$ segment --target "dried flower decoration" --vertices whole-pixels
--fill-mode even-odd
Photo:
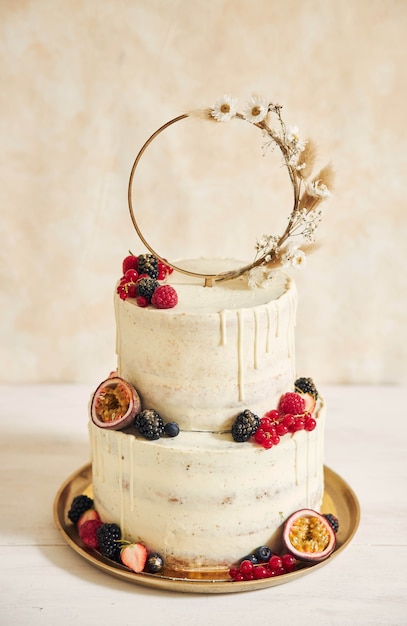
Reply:
[[[242,109],[242,113],[238,113],[236,100],[230,96],[224,96],[224,102],[233,102],[234,114],[229,112],[227,122],[235,118],[250,122],[262,130],[266,140],[263,147],[265,151],[270,147],[277,146],[280,150],[293,187],[294,197],[293,205],[286,228],[280,236],[272,235],[264,235],[256,244],[256,256],[253,263],[240,270],[223,275],[219,280],[226,280],[248,272],[250,286],[259,286],[261,276],[263,281],[270,279],[270,270],[279,266],[301,268],[306,265],[306,254],[315,248],[315,234],[322,217],[320,203],[331,196],[333,177],[333,171],[330,165],[325,166],[316,176],[312,177],[316,156],[316,149],[312,141],[302,139],[297,126],[286,126],[281,115],[282,105],[269,103],[263,98],[254,95]],[[208,118],[219,120],[218,108],[220,100],[214,108],[208,110]],[[270,114],[274,114],[278,123],[278,131],[271,127],[268,122]],[[257,271],[259,267],[263,268],[262,272]]]
[[[333,172],[331,165],[327,165],[313,176],[316,157],[315,144],[310,140],[303,140],[297,126],[286,126],[282,118],[282,105],[268,102],[265,98],[253,95],[239,113],[237,101],[233,96],[225,94],[217,100],[213,107],[202,110],[185,113],[169,121],[156,131],[145,143],[136,157],[130,176],[128,194],[130,214],[135,228],[145,246],[159,259],[180,272],[204,278],[206,287],[214,283],[245,275],[251,288],[263,286],[272,279],[274,269],[281,266],[286,267],[303,268],[306,263],[306,254],[316,248],[316,231],[322,218],[321,202],[330,197],[332,192]],[[282,155],[293,189],[293,204],[286,227],[281,235],[263,235],[256,243],[254,261],[239,269],[217,274],[206,275],[188,271],[174,265],[163,259],[148,243],[141,232],[133,211],[131,190],[135,170],[145,150],[160,133],[171,125],[188,117],[196,117],[219,122],[229,122],[234,119],[245,121],[261,129],[264,139],[262,152],[266,153],[269,148],[278,147]],[[277,123],[277,130],[270,123],[271,118]]]

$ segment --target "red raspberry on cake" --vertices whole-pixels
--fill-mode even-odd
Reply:
[[[291,414],[296,415],[303,414],[305,410],[305,401],[303,397],[298,394],[294,392],[286,392],[280,399],[278,408],[279,412],[283,415],[287,414]]]
[[[168,285],[161,285],[155,289],[151,299],[151,303],[155,308],[162,309],[166,309],[175,307],[178,302],[178,296],[176,290],[172,286],[167,284]]]

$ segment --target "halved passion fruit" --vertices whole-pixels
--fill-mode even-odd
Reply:
[[[328,520],[322,514],[310,509],[302,509],[292,514],[285,522],[283,534],[283,540],[285,545],[289,552],[299,560],[319,562],[327,558],[333,551],[336,545],[336,535]]]
[[[92,420],[98,427],[107,429],[118,430],[122,429],[130,425],[141,408],[141,404],[139,396],[133,386],[123,379],[117,376],[111,376],[101,383],[96,390],[92,398],[90,411]]]

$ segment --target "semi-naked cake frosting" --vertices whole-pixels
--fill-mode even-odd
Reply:
[[[276,272],[259,288],[251,289],[246,279],[240,277],[205,287],[201,278],[174,272],[167,280],[175,287],[178,295],[177,306],[169,310],[138,306],[135,298],[122,299],[115,293],[117,337],[118,376],[132,384],[140,396],[142,408],[156,410],[165,422],[177,422],[181,433],[149,442],[132,427],[119,431],[100,428],[90,420],[90,439],[92,454],[92,477],[95,506],[103,521],[119,524],[124,539],[143,542],[149,550],[160,552],[168,568],[186,571],[223,569],[262,544],[278,548],[281,526],[290,514],[302,508],[320,510],[324,490],[323,455],[325,410],[320,398],[314,415],[318,426],[310,432],[303,430],[282,437],[279,444],[268,449],[251,442],[235,442],[230,432],[237,415],[246,409],[259,416],[276,407],[282,394],[293,389],[295,377],[295,347],[294,342],[297,296],[294,281],[283,272]],[[182,261],[178,265],[193,272],[209,273],[232,269],[236,262],[220,259],[211,261],[196,260]]]
[[[211,107],[184,113],[164,124],[147,139],[134,161],[129,180],[128,201],[132,224],[148,252],[125,258],[115,293],[117,371],[99,386],[92,399],[89,426],[92,460],[93,500],[82,495],[72,505],[69,518],[78,524],[88,547],[96,546],[104,557],[114,560],[138,573],[176,572],[177,577],[210,577],[217,570],[236,581],[269,577],[292,571],[297,560],[321,560],[333,552],[338,519],[321,512],[324,489],[324,404],[311,378],[297,376],[295,361],[296,286],[289,272],[304,266],[307,253],[314,248],[315,233],[322,216],[320,203],[331,195],[332,169],[329,164],[314,172],[316,161],[315,143],[301,139],[298,129],[283,122],[281,105],[254,95],[239,112],[237,99],[226,94]],[[250,124],[254,133],[261,131],[263,155],[278,150],[292,186],[293,200],[285,227],[279,234],[266,234],[256,241],[253,259],[244,263],[229,259],[198,259],[167,261],[146,241],[133,208],[133,186],[135,169],[151,142],[169,127],[188,118],[211,124]],[[236,220],[242,209],[237,207]]]

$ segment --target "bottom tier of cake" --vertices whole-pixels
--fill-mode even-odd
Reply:
[[[92,477],[95,506],[104,522],[115,522],[121,527],[123,539],[145,543],[149,551],[160,552],[168,568],[184,570],[214,570],[227,567],[262,544],[278,551],[283,521],[293,512],[302,508],[320,509],[324,490],[323,462],[325,409],[321,403],[317,416],[317,427],[311,432],[302,431],[282,437],[280,443],[267,450],[252,442],[236,443],[229,433],[181,432],[175,439],[167,438],[151,441],[130,433],[101,429],[89,422],[92,459]]]

